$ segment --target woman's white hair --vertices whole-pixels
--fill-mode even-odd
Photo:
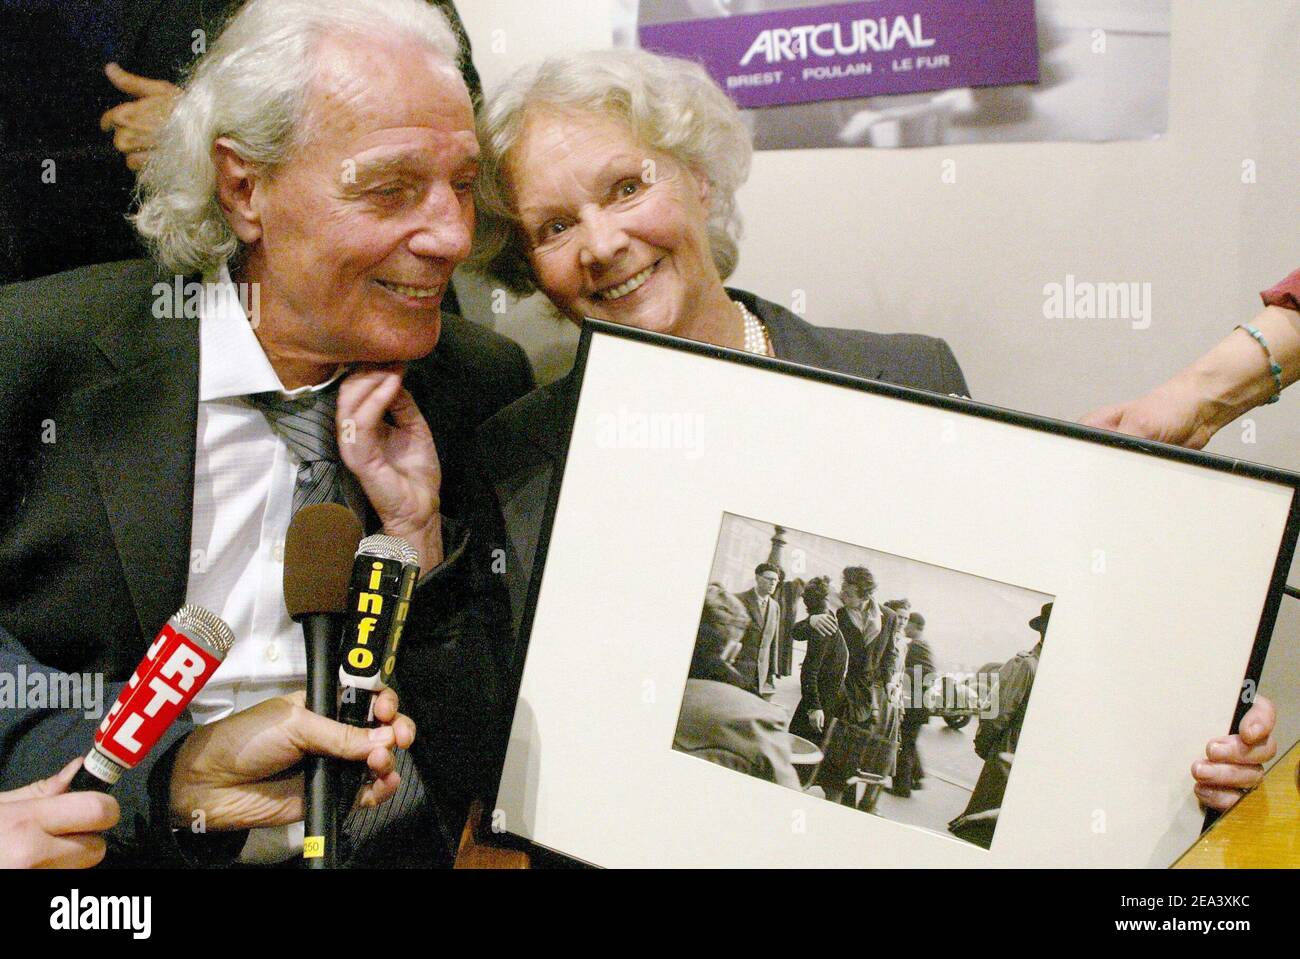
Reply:
[[[472,265],[521,296],[537,289],[504,168],[523,131],[529,111],[541,107],[598,112],[626,123],[644,146],[668,154],[703,176],[710,186],[709,241],[714,261],[723,280],[736,269],[740,223],[733,196],[748,176],[752,154],[752,140],[737,108],[699,64],[634,49],[614,49],[557,55],[519,70],[495,92],[480,116],[481,171],[477,186],[478,224]]]
[[[140,205],[132,220],[158,262],[179,273],[205,272],[240,254],[241,245],[217,201],[213,145],[219,137],[229,138],[240,156],[271,174],[309,138],[304,108],[316,68],[316,49],[324,36],[351,35],[391,41],[396,38],[420,41],[454,65],[458,57],[458,42],[444,14],[423,0],[249,0],[229,22],[195,66],[139,178],[137,189]]]

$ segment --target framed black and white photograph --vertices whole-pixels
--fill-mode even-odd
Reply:
[[[578,860],[602,866],[1170,866],[1195,842],[1205,824],[1189,771],[1210,738],[1233,728],[1254,696],[1297,535],[1296,475],[974,403],[587,321],[576,370],[580,392],[564,468],[556,474],[524,622],[529,647],[495,817],[499,827]]]
[[[992,840],[1053,605],[1045,594],[729,513],[724,516],[672,748],[737,771],[884,818],[955,835],[988,849]]]

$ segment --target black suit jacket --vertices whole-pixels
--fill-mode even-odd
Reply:
[[[506,573],[516,632],[522,619],[554,467],[564,456],[578,391],[571,375],[534,392],[487,421],[478,433],[485,463],[504,518],[509,550]],[[800,364],[929,391],[967,395],[966,381],[951,350],[943,340],[915,334],[887,334],[814,326],[784,308],[745,291],[728,289],[730,297],[740,301],[766,324],[777,357]]]
[[[184,602],[189,570],[199,362],[198,320],[153,318],[151,286],[168,281],[146,260],[97,265],[0,290],[0,582],[0,667],[103,673],[108,684],[126,681],[164,621]],[[413,754],[448,815],[452,816],[494,776],[506,708],[499,679],[506,637],[504,594],[490,567],[500,522],[472,448],[475,426],[531,388],[531,371],[517,344],[446,314],[440,343],[429,357],[409,365],[406,383],[433,431],[443,472],[442,506],[470,539],[465,552],[418,592],[404,640],[399,692],[420,730]],[[52,773],[89,747],[96,721],[66,710],[0,710],[0,790]],[[161,803],[169,771],[154,768],[189,727],[180,721],[166,738],[117,788],[123,820],[110,836],[112,850],[135,858],[175,852]],[[121,686],[106,689],[107,707]]]
[[[936,678],[934,657],[928,641],[923,638],[909,640],[905,662],[905,667],[907,671],[906,700],[909,709],[913,709],[919,712],[925,712],[924,701],[916,701],[911,694],[913,691],[922,692],[929,687]],[[919,685],[913,685],[918,674],[920,678]],[[915,670],[919,667],[919,673]]]

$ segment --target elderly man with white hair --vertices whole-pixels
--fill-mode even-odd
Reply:
[[[109,683],[126,681],[166,618],[185,602],[207,606],[234,628],[236,645],[190,711],[117,787],[121,821],[108,833],[108,856],[118,862],[281,861],[302,853],[302,756],[312,753],[368,762],[373,778],[358,797],[362,807],[405,797],[369,828],[372,850],[402,849],[418,862],[446,862],[469,800],[490,785],[504,736],[506,611],[491,559],[499,522],[469,442],[476,424],[531,388],[531,372],[518,346],[439,310],[453,270],[470,253],[478,150],[469,95],[457,69],[457,43],[442,14],[420,0],[251,0],[200,60],[142,175],[136,225],[155,259],[91,266],[0,291],[0,670],[102,672]],[[305,712],[301,699],[307,664],[301,634],[283,599],[283,542],[293,510],[312,497],[346,503],[368,526],[409,540],[420,553],[421,573],[403,643],[397,695],[387,692],[377,705],[378,729],[360,731]],[[0,709],[0,789],[50,776],[88,748],[97,721],[75,710]],[[28,821],[24,842],[36,862],[53,831]]]

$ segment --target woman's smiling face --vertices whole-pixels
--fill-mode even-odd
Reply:
[[[577,322],[586,316],[667,334],[687,336],[710,297],[720,292],[722,282],[712,257],[707,230],[709,190],[707,182],[675,158],[644,146],[624,123],[607,115],[564,109],[537,109],[526,118],[521,138],[509,157],[504,171],[521,223],[529,260],[537,284],[562,312]]]

